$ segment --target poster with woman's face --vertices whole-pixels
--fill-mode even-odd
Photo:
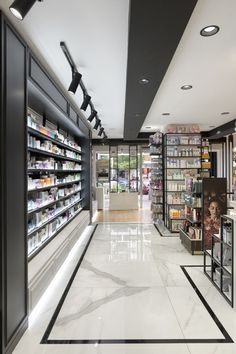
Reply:
[[[204,178],[203,181],[203,249],[211,250],[212,236],[214,234],[219,234],[220,228],[220,216],[227,213],[227,197],[226,193],[227,189],[227,185],[226,178]]]

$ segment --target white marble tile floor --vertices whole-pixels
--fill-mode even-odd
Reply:
[[[53,353],[62,354],[163,354],[236,354],[236,343],[202,343],[208,340],[221,341],[224,336],[181,269],[179,265],[203,265],[203,257],[190,255],[181,244],[178,237],[161,237],[152,224],[118,223],[106,223],[98,225],[91,242],[62,305],[48,338],[49,342],[45,345],[40,343],[68,281],[75,268],[84,245],[84,241],[89,239],[89,232],[84,236],[83,240],[78,242],[68,260],[40,302],[30,320],[30,326],[16,348],[13,354],[49,354]],[[221,296],[203,273],[203,268],[186,267],[187,272],[233,340],[236,341],[236,313]],[[98,341],[107,341],[105,344]],[[80,342],[85,340],[86,344]]]

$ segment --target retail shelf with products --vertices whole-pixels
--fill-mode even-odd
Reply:
[[[163,178],[163,134],[159,131],[149,137],[149,145],[151,160],[151,179],[150,183],[151,189],[151,204],[152,218],[155,223],[163,220],[164,214],[163,205],[164,207]]]
[[[78,193],[79,192],[81,192],[81,189],[79,189],[75,190],[75,191],[65,195],[66,196],[61,197],[60,198],[58,193],[59,191],[60,190],[52,191],[50,195],[48,194],[50,193],[46,192],[47,194],[45,195],[40,199],[38,195],[36,199],[37,200],[31,199],[28,201],[28,216],[36,212],[38,212],[55,204],[58,202],[64,201],[65,200],[71,196],[72,196]]]
[[[57,219],[57,223],[53,225],[53,222],[48,224],[43,230],[42,228],[42,233],[38,232],[36,233],[28,239],[28,256],[30,261],[34,255],[35,256],[48,242],[49,242],[70,222],[82,211],[82,208],[74,208],[72,213],[70,210],[70,214],[61,217],[59,221]]]
[[[186,193],[184,197],[185,199],[185,220],[180,231],[180,238],[182,243],[190,253],[191,252],[192,254],[202,252],[202,224],[203,220],[202,211],[202,181],[191,178],[186,178]]]
[[[180,223],[172,228],[173,224],[171,217],[170,210],[177,214],[179,212],[183,210],[184,204],[184,194],[186,190],[185,180],[189,177],[197,177],[201,168],[201,136],[199,132],[199,128],[196,126],[189,127],[177,126],[171,126],[169,130],[167,126],[167,132],[164,137],[164,177],[165,175],[164,185],[165,197],[164,195],[165,205],[165,226],[172,232],[179,232],[182,225]],[[174,209],[169,209],[169,204],[181,204]]]
[[[65,160],[69,161],[73,161],[79,163],[81,163],[81,158],[77,158],[77,159],[61,155],[57,154],[41,149],[31,148],[29,144],[28,147],[28,152],[31,152],[35,154],[43,155],[47,156],[54,157],[57,159]]]
[[[33,122],[32,121],[31,119],[28,119],[28,135],[31,135],[39,138],[39,141],[43,139],[51,142],[59,147],[72,151],[78,154],[82,154],[81,147],[79,146],[75,143],[70,141],[68,138],[64,137],[57,132],[54,132],[50,130],[43,126]]]
[[[202,165],[201,174],[201,178],[207,178],[211,177],[211,155],[210,157],[211,147],[208,139],[203,138],[202,140],[201,155],[201,161]]]
[[[234,216],[222,215],[220,219],[220,229],[219,234],[212,234],[212,238],[211,249],[206,249],[204,253],[204,271],[207,276],[231,306],[235,308],[235,288],[234,290],[235,282],[235,266],[234,264],[236,248],[234,237],[236,229],[236,219]]]
[[[82,195],[83,188],[81,184],[82,163],[81,158],[81,149],[72,136],[63,131],[58,129],[56,125],[29,109],[28,114],[28,214],[28,255],[29,259],[39,252],[41,248],[60,232],[82,209],[83,198]]]
[[[31,192],[41,191],[53,188],[54,187],[61,187],[69,185],[76,183],[81,182],[82,179],[78,178],[69,180],[70,181],[64,182],[60,182],[56,181],[56,183],[51,181],[55,179],[52,177],[47,177],[47,179],[46,180],[41,178],[42,179],[32,179],[28,177],[28,193]],[[30,187],[34,186],[33,187],[33,188]],[[49,184],[48,182],[49,179]]]
[[[82,198],[78,197],[76,198],[72,197],[73,202],[72,203],[70,199],[65,199],[62,201],[69,202],[69,205],[64,204],[66,205],[61,204],[61,201],[57,201],[59,202],[61,206],[54,204],[52,208],[51,209],[47,208],[43,214],[40,210],[38,213],[38,211],[34,213],[35,218],[34,216],[31,220],[31,224],[28,225],[28,236],[30,236],[41,229],[61,215],[65,213],[68,210],[76,205],[82,201]]]

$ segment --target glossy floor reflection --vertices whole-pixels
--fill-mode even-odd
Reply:
[[[70,261],[63,277],[54,286],[48,298],[39,310],[38,314],[16,349],[14,353],[89,353],[114,353],[141,354],[162,353],[236,353],[236,344],[201,344],[201,342],[212,338],[222,340],[223,335],[195,292],[181,269],[180,265],[187,265],[203,264],[202,256],[192,256],[183,248],[178,238],[162,238],[152,224],[140,224],[116,223],[114,224],[99,224],[79,269],[65,299],[48,339],[57,341],[78,340],[91,340],[91,344],[45,344],[39,344],[72,271],[78,261],[77,254],[85,244],[77,245],[78,249]],[[195,268],[187,267],[187,271],[233,339],[236,339],[236,313],[229,306],[203,274],[202,268]],[[146,341],[151,340],[163,340],[167,343],[138,344],[134,341]],[[96,340],[108,340],[110,344],[97,344]],[[132,344],[118,344],[119,340],[130,340]],[[188,340],[200,340],[198,344],[190,344]]]

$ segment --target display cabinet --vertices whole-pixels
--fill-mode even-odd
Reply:
[[[221,216],[219,233],[212,234],[212,239],[211,248],[205,250],[204,257],[204,271],[207,276],[224,297],[229,303],[233,308],[235,305],[235,293],[234,288],[235,280],[234,282],[235,272],[234,266],[235,252],[235,242],[234,238],[236,227],[236,217],[232,216],[224,215]]]
[[[186,190],[185,187],[185,179],[188,177],[197,177],[201,168],[201,137],[200,133],[188,132],[179,133],[180,129],[175,129],[173,132],[164,134],[164,171],[165,181],[164,186],[165,194],[164,198],[165,202],[164,212],[165,210],[165,226],[172,232],[178,233],[183,224],[184,216],[184,195]],[[183,131],[189,131],[187,128]]]
[[[155,223],[159,220],[163,220],[164,215],[163,210],[164,201],[163,180],[163,134],[160,132],[156,132],[155,134],[150,136],[149,141],[149,145],[151,161],[151,179],[150,186],[151,190],[150,192],[151,200],[151,204],[152,218]]]

